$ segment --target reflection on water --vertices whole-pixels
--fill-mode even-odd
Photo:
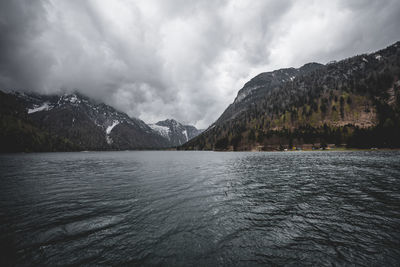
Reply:
[[[400,261],[400,152],[313,152],[257,153],[169,152],[103,152],[0,155],[0,240],[2,264],[35,265],[64,265],[71,264],[100,265],[271,265],[353,265],[398,265]]]

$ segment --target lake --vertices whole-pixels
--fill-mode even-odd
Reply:
[[[363,265],[394,266],[400,264],[400,152],[394,151],[247,152],[234,152],[129,151],[116,152],[0,154],[0,265],[39,266],[70,265],[140,265],[199,266],[316,265],[320,266],[343,265]]]

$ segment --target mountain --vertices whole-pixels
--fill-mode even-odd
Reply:
[[[183,144],[200,134],[203,130],[199,130],[193,126],[189,125],[184,125],[172,119],[168,119],[163,121],[160,121],[154,124],[148,124],[153,130],[158,132],[162,136],[169,140],[171,146],[178,146]]]
[[[41,129],[35,125],[30,119],[23,103],[14,94],[7,94],[1,91],[0,92],[0,152],[18,152],[41,151],[71,151],[78,150],[81,148],[66,138],[60,137],[49,133],[47,130]]]
[[[150,128],[147,124],[137,118],[133,118],[103,103],[98,103],[78,93],[59,95],[42,95],[30,93],[0,93],[0,99],[2,106],[0,115],[1,143],[1,151],[51,151],[86,150],[115,150],[164,148],[170,146],[169,141]]]
[[[183,145],[180,149],[231,150],[272,150],[296,147],[310,148],[315,147],[325,147],[329,144],[352,147],[400,147],[400,85],[400,41],[375,53],[360,55],[328,64],[309,63],[297,69],[289,68],[259,74],[244,85],[237,95],[234,101],[208,129],[192,140]]]
[[[139,119],[130,117],[126,114],[115,109],[103,103],[99,103],[83,95],[77,93],[58,95],[42,95],[34,93],[22,93],[16,92],[6,93],[0,91],[0,102],[1,106],[0,113],[0,151],[6,152],[25,151],[65,151],[88,150],[119,150],[142,149],[156,149],[174,147],[185,143],[202,132],[193,126],[184,125],[172,119],[161,121],[149,126]]]
[[[216,124],[221,124],[225,121],[233,119],[238,115],[247,110],[253,103],[257,102],[260,98],[264,98],[267,93],[271,90],[280,86],[287,82],[293,81],[296,77],[310,73],[324,65],[317,63],[309,63],[298,69],[293,68],[289,68],[277,70],[270,72],[265,72],[258,75],[245,84],[242,89],[238,92],[237,96],[234,101],[223,113],[217,121]]]

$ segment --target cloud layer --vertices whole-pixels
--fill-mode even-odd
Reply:
[[[160,1],[156,0],[82,1],[40,1],[15,0],[0,2],[0,89],[32,90],[43,93],[77,90],[148,122],[171,118],[205,128],[220,115],[246,81],[260,72],[291,66],[297,67],[312,61],[323,63],[382,48],[400,39],[400,2],[396,0],[315,1],[271,0],[260,1],[220,0],[212,1],[178,0]]]

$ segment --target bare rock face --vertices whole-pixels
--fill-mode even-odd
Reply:
[[[203,130],[199,130],[193,126],[189,125],[184,125],[172,119],[168,119],[166,120],[157,122],[157,123],[149,125],[153,130],[157,132],[162,136],[168,139],[172,147],[181,145],[187,142],[195,137],[200,134]]]

